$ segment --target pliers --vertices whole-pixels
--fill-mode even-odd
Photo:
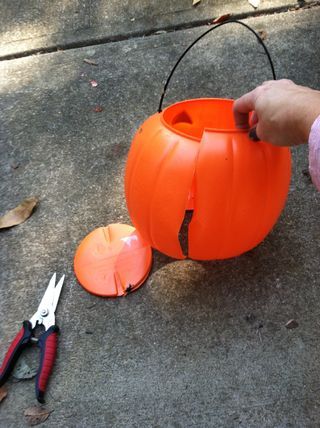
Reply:
[[[22,352],[26,347],[35,342],[40,349],[40,364],[36,378],[36,398],[40,403],[44,403],[44,396],[48,380],[52,371],[56,355],[57,345],[57,337],[59,329],[55,322],[55,312],[59,299],[65,276],[64,274],[56,285],[56,273],[54,273],[45,292],[37,310],[30,320],[24,321],[21,329],[11,344],[6,354],[3,362],[0,368],[0,387],[5,383],[14,367],[14,366]],[[35,330],[38,325],[43,325],[45,330],[39,337],[35,337]]]

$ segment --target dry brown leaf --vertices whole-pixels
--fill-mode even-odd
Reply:
[[[259,7],[260,3],[260,0],[248,0],[249,4],[255,8],[255,9]]]
[[[293,319],[292,319],[288,321],[285,326],[286,326],[287,329],[294,329],[298,327],[299,325],[297,321]]]
[[[0,229],[4,228],[8,228],[22,223],[31,216],[33,211],[39,200],[35,197],[31,197],[26,199],[20,204],[15,208],[9,211],[4,215],[0,219]]]
[[[90,65],[97,66],[98,66],[98,63],[90,59],[87,59],[87,58],[83,60],[84,62]]]
[[[97,113],[102,112],[104,110],[102,106],[98,105],[99,106],[94,107],[93,111]]]
[[[223,22],[228,20],[231,16],[231,14],[225,14],[223,15],[218,17],[214,19],[212,23],[215,24]]]
[[[49,410],[43,407],[34,406],[25,410],[24,413],[27,422],[29,426],[34,426],[39,424],[45,421],[53,411],[54,410]]]
[[[267,38],[267,32],[263,30],[259,30],[261,31],[258,31],[258,33],[261,39],[264,40]]]
[[[193,0],[193,6],[197,6],[201,1],[202,0]]]
[[[5,387],[1,387],[0,390],[0,403],[6,398],[8,393],[6,388]]]

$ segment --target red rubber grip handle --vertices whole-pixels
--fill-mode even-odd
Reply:
[[[29,344],[32,334],[32,327],[30,321],[24,321],[23,325],[21,329],[18,333],[15,338],[12,342],[6,354],[2,364],[0,368],[0,387],[4,384],[8,378],[24,348]]]
[[[56,356],[57,346],[57,339],[59,330],[57,326],[51,326],[44,334],[40,336],[38,343],[41,351],[40,361],[40,365],[36,380],[36,395],[37,399],[40,403],[44,403],[44,396],[47,384],[52,371]]]

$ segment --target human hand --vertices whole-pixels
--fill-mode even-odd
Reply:
[[[277,81],[268,81],[259,86],[252,91],[244,95],[235,101],[233,108],[236,125],[239,128],[251,128],[250,136],[254,138],[254,133],[260,139],[279,146],[289,146],[307,143],[311,127],[314,121],[320,114],[320,91],[297,85],[289,80],[284,79]],[[251,116],[249,121],[249,112],[254,112]]]

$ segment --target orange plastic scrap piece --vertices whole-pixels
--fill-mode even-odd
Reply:
[[[166,248],[166,254],[172,257],[183,259],[184,257],[178,238],[180,228],[183,221],[194,174],[199,145],[198,143],[173,133],[160,123],[160,114],[157,113],[147,120],[141,131],[137,133],[129,154],[126,173],[126,195],[128,208],[133,224],[147,241],[155,248]],[[146,145],[146,141],[151,142]]]

